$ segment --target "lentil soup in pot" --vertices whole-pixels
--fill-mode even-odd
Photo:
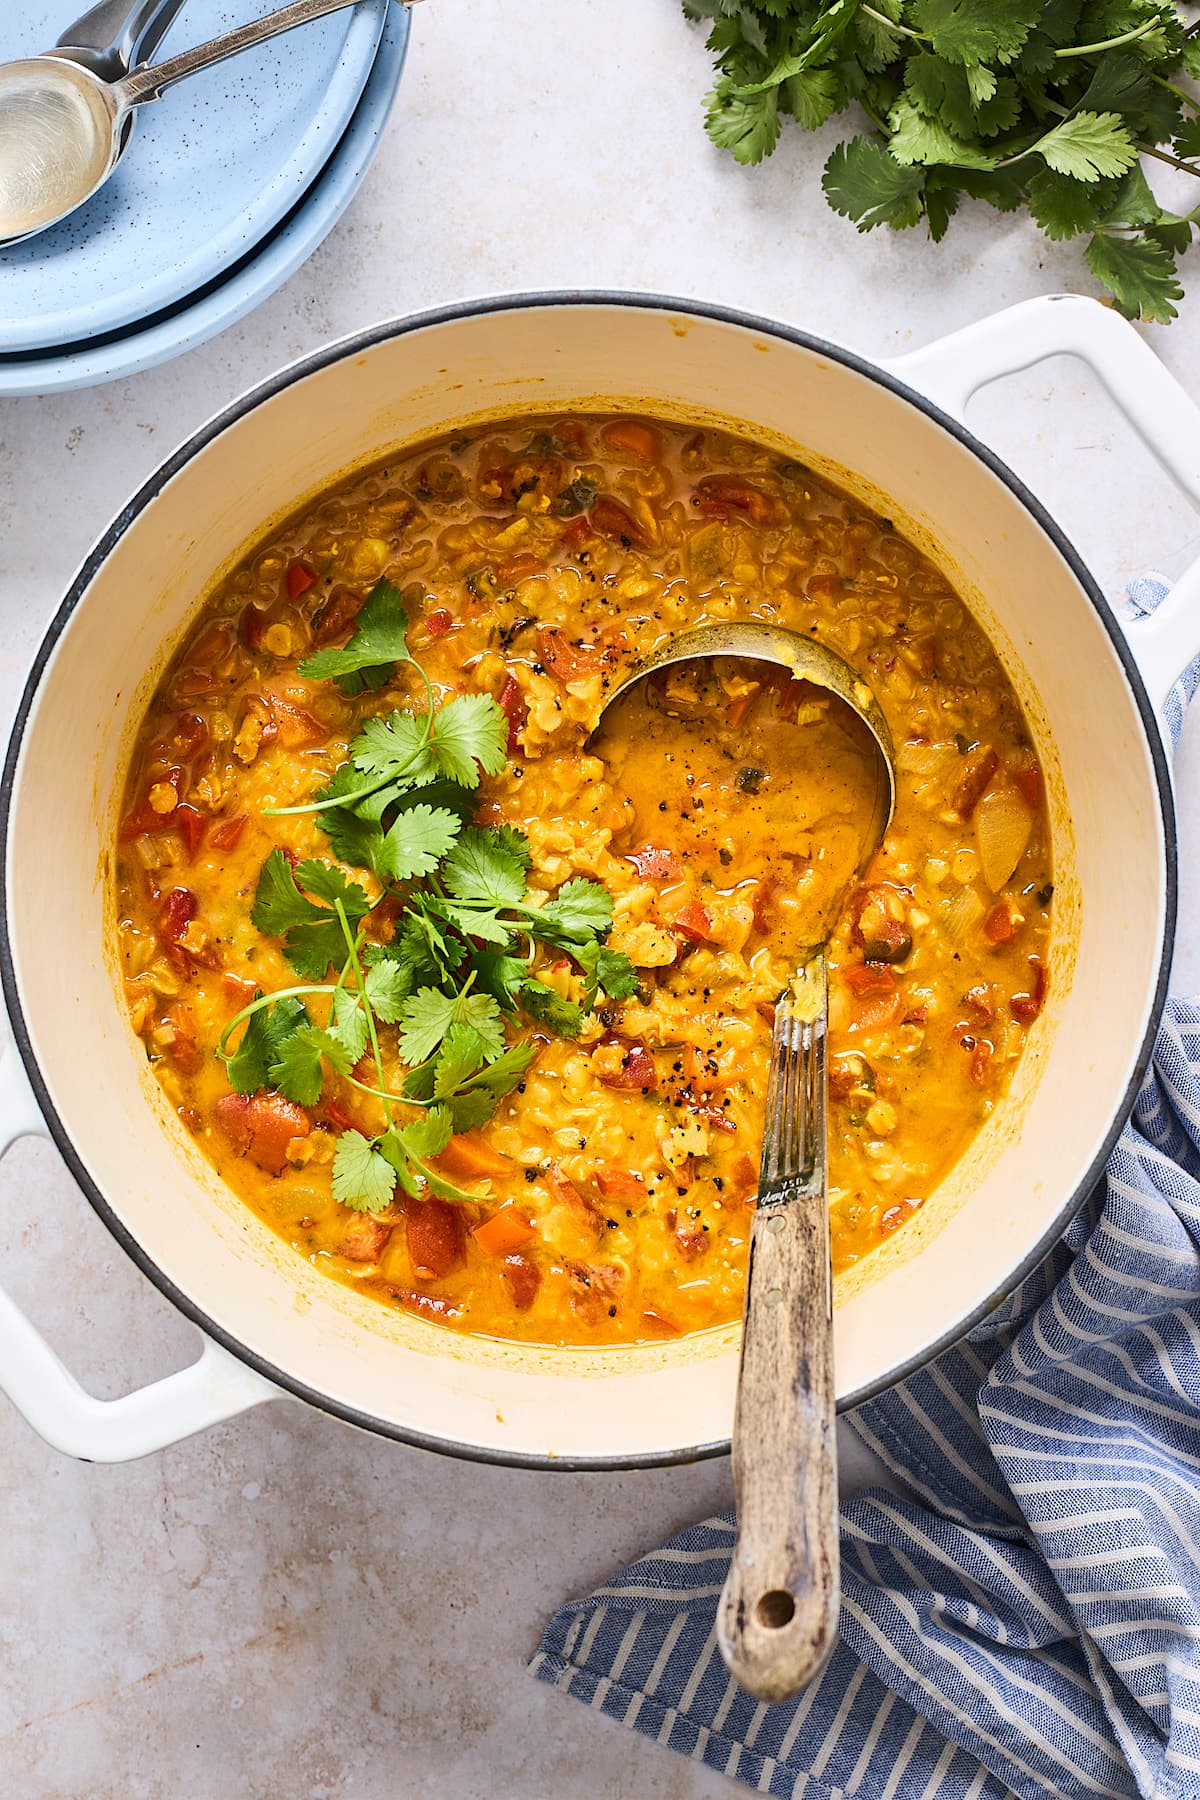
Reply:
[[[472,1333],[553,1344],[610,1344],[668,1337],[725,1323],[740,1314],[775,1002],[804,946],[830,936],[830,1203],[835,1273],[858,1263],[915,1215],[999,1103],[1045,997],[1053,870],[1041,774],[1020,705],[993,648],[943,574],[885,520],[788,457],[731,434],[624,415],[495,422],[408,451],[342,483],[275,530],[208,597],[160,683],[135,742],[119,833],[115,893],[120,960],[131,1020],[169,1103],[225,1181],[305,1258],[384,1303]],[[665,671],[618,699],[593,737],[603,698],[655,647],[686,628],[731,619],[760,619],[811,636],[851,663],[878,699],[896,744],[896,810],[880,850],[857,875],[869,750],[832,697],[766,666],[731,660]]]

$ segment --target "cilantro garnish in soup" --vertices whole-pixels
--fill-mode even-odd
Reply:
[[[773,1007],[802,946],[831,930],[830,1190],[835,1268],[862,1260],[921,1207],[999,1102],[1045,997],[1052,874],[1041,774],[1016,697],[989,643],[942,575],[899,532],[797,463],[734,436],[640,419],[579,417],[495,425],[421,448],[340,485],[270,536],[206,599],[144,718],[132,758],[117,858],[118,931],[131,1020],[166,1096],[228,1184],[305,1257],[383,1302],[472,1332],[556,1343],[624,1342],[693,1332],[738,1315],[758,1162]],[[856,878],[868,751],[818,690],[756,663],[724,661],[666,671],[620,697],[591,736],[604,696],[659,642],[693,625],[737,617],[775,621],[826,643],[864,674],[885,712],[897,747],[898,803],[885,842]]]

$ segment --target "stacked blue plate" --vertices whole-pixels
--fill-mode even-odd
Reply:
[[[0,394],[39,394],[101,382],[151,366],[206,340],[253,309],[304,261],[344,211],[371,161],[398,87],[408,39],[409,10],[388,0],[359,0],[357,4],[250,50],[185,82],[137,114],[133,138],[111,180],[84,208],[52,230],[0,250]],[[156,56],[170,55],[272,9],[279,0],[188,0]],[[74,14],[39,2],[0,19],[0,60],[48,49]]]

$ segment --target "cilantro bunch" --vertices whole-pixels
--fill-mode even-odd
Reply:
[[[484,1123],[528,1069],[537,1048],[531,1037],[509,1044],[505,1023],[521,1015],[560,1035],[577,1036],[600,995],[626,999],[637,984],[632,964],[604,943],[612,922],[612,896],[596,881],[571,879],[551,898],[528,889],[531,854],[523,833],[472,825],[481,773],[498,774],[507,761],[508,719],[490,695],[456,696],[438,707],[424,671],[413,662],[426,686],[424,709],[368,718],[349,746],[347,759],[312,802],[273,814],[315,813],[340,865],[370,871],[383,890],[376,900],[338,864],[311,857],[295,865],[282,850],[271,851],[260,871],[251,917],[258,930],[276,939],[299,984],[255,999],[228,1023],[218,1048],[234,1090],[249,1095],[267,1087],[306,1107],[319,1104],[330,1072],[383,1107],[385,1130],[370,1138],[351,1127],[339,1135],[332,1170],[333,1197],[353,1208],[379,1213],[396,1192],[475,1201],[430,1164],[456,1134]],[[350,694],[378,691],[398,664],[411,663],[403,597],[383,580],[372,592],[345,649],[320,651],[299,666],[309,678],[336,680]],[[540,949],[574,967],[580,999],[570,1001],[536,972]],[[395,1028],[396,1055],[406,1068],[397,1090],[388,1086],[380,1027]],[[369,1049],[375,1078],[364,1081],[356,1071]]]
[[[1200,186],[1193,210],[1175,214],[1159,205],[1141,169],[1142,155],[1200,177],[1200,97],[1187,81],[1200,76],[1200,19],[1190,22],[1171,0],[829,0],[681,0],[687,18],[706,21],[719,75],[706,103],[709,136],[743,163],[755,164],[775,149],[785,115],[813,130],[854,103],[875,128],[838,145],[827,160],[821,185],[832,208],[866,232],[884,223],[899,230],[924,221],[931,237],[940,242],[962,197],[981,199],[1004,213],[1025,206],[1049,239],[1087,238],[1084,258],[1125,315],[1169,323],[1183,294],[1175,265],[1200,223]]]

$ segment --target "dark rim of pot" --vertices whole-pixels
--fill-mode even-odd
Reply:
[[[488,1464],[574,1472],[658,1467],[716,1457],[729,1452],[728,1437],[673,1451],[590,1457],[504,1451],[455,1442],[396,1425],[315,1390],[245,1346],[166,1277],[116,1215],[83,1163],[54,1105],[34,1055],[15,976],[8,907],[9,836],[13,788],[25,729],[48,659],[96,573],[137,517],[192,458],[264,401],[332,364],[395,338],[477,316],[550,307],[624,308],[690,316],[781,340],[833,361],[886,389],[933,421],[994,474],[1029,512],[1079,583],[1103,625],[1133,693],[1153,765],[1164,827],[1166,904],[1158,976],[1149,1018],[1130,1077],[1111,1124],[1082,1181],[1063,1202],[1039,1239],[994,1292],[921,1352],[841,1400],[838,1412],[849,1411],[917,1371],[963,1337],[1001,1302],[1046,1255],[1097,1183],[1134,1103],[1150,1059],[1166,996],[1177,910],[1177,834],[1170,772],[1160,728],[1128,643],[1107,601],[1069,540],[1045,508],[1006,464],[957,420],[877,364],[798,328],[729,307],[671,296],[615,290],[562,290],[509,295],[445,305],[345,337],[269,378],[211,419],[168,458],[124,507],[87,556],[40,644],[24,688],[5,759],[0,806],[0,978],[17,1047],[51,1136],[95,1212],[142,1273],[203,1332],[282,1391],[364,1430],[434,1452]]]

